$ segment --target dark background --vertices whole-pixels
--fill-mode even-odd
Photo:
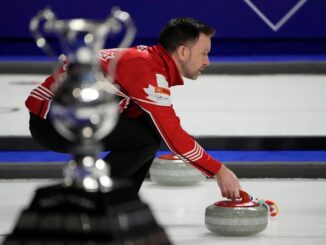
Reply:
[[[200,1],[190,0],[96,0],[91,1],[61,0],[52,1],[36,0],[29,1],[13,0],[1,4],[0,11],[0,56],[40,56],[45,55],[35,45],[28,28],[30,19],[46,6],[51,6],[59,19],[83,18],[103,20],[108,16],[112,7],[117,6],[130,13],[136,24],[138,31],[134,44],[155,44],[160,30],[171,18],[181,16],[190,16],[201,20],[214,27],[217,32],[212,44],[212,56],[258,56],[309,55],[318,56],[326,54],[326,0],[307,0],[299,10],[277,31],[272,30],[243,0],[204,0]],[[264,14],[274,25],[301,0],[251,0]],[[108,48],[115,45],[115,41],[108,41],[106,45]],[[50,35],[49,40],[55,45],[56,39]]]

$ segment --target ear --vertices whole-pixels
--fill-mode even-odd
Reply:
[[[177,55],[180,60],[183,61],[187,60],[189,56],[190,52],[189,48],[183,45],[181,45],[177,48],[176,53]]]

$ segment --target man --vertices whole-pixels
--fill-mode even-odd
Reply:
[[[120,104],[121,114],[116,127],[108,136],[103,139],[104,148],[111,151],[104,159],[111,165],[111,174],[113,178],[128,179],[133,181],[138,192],[159,147],[162,138],[173,153],[205,174],[216,179],[221,191],[222,196],[232,199],[239,198],[240,183],[234,173],[218,161],[213,158],[186,132],[182,129],[179,119],[175,113],[170,97],[170,87],[183,84],[182,76],[191,79],[196,79],[209,64],[208,54],[211,48],[211,38],[214,34],[214,29],[192,18],[176,18],[169,22],[160,33],[159,44],[150,47],[140,46],[121,50],[115,49],[100,51],[100,61],[106,73],[114,69],[114,82],[118,89],[117,94],[121,99]],[[48,114],[54,94],[53,87],[56,75],[52,75],[46,79],[44,83],[33,90],[26,101],[26,105],[30,112],[30,130],[33,138],[50,150],[61,152],[67,152],[71,143],[58,134],[52,126]],[[66,72],[63,67],[58,73]]]

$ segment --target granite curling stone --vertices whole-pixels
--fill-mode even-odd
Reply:
[[[202,181],[206,178],[200,171],[188,164],[183,161],[173,154],[169,154],[165,155],[161,155],[160,157],[155,158],[151,166],[149,171],[151,180],[157,183],[162,185],[177,186],[181,186],[194,185]]]
[[[233,201],[230,200],[217,202],[207,207],[205,211],[205,224],[208,230],[212,232],[220,235],[233,236],[245,236],[252,235],[261,231],[265,230],[268,224],[268,209],[265,205],[260,205],[258,202],[252,201],[250,196],[245,192],[241,190],[241,200],[237,200]]]

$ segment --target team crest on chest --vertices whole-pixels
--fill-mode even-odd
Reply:
[[[157,86],[154,86],[150,84],[149,85],[147,88],[144,88],[145,93],[148,95],[147,98],[152,101],[159,105],[164,106],[170,106],[171,104],[170,94],[170,90],[168,86],[168,83],[163,75],[159,74],[156,74]]]

